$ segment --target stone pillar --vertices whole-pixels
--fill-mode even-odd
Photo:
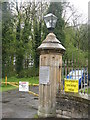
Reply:
[[[61,43],[56,37],[53,33],[49,33],[46,38],[38,48],[38,50],[40,53],[40,58],[39,79],[39,100],[38,113],[39,117],[55,117],[56,115],[56,100],[57,84],[59,82],[61,82],[61,73],[62,59],[62,55],[65,50],[65,49],[61,44]]]

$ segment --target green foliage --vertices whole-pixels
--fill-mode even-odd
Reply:
[[[32,77],[39,76],[39,69],[34,67],[30,67],[32,68],[24,69],[19,73],[18,77],[20,78],[27,77],[25,78]]]
[[[26,81],[33,84],[38,84],[39,82],[39,78],[37,77],[35,77],[23,78],[12,77],[8,77],[7,80],[7,82],[18,82],[19,84],[19,81]],[[5,82],[5,78],[1,80],[3,81],[4,82]]]
[[[16,71],[18,75],[23,68],[23,58],[24,60],[23,53],[24,50],[23,45],[23,41],[21,39],[21,16],[18,12],[17,22],[16,33]]]
[[[41,25],[40,24],[42,23],[39,23],[39,26],[37,20],[35,20],[33,24],[34,24],[33,29],[34,27],[34,31],[33,44],[33,52],[34,62],[34,66],[37,68],[39,65],[39,53],[37,52],[37,48],[40,46],[41,42]]]
[[[13,59],[15,52],[15,44],[14,46],[15,40],[15,34],[13,30],[13,22],[11,18],[12,18],[12,17],[10,13],[10,9],[9,8],[8,10],[9,6],[8,2],[6,2],[2,4],[3,13],[2,14],[2,75],[5,76],[6,74],[10,74],[10,71],[14,71],[13,60]],[[5,20],[5,15],[8,15],[6,19]]]
[[[16,87],[9,85],[5,86],[7,85],[3,84],[1,86],[0,92],[3,91],[1,92],[12,90],[16,89]]]
[[[78,59],[79,61],[79,65],[85,65],[86,63],[87,58],[88,60],[88,51],[86,50],[85,52],[84,50],[79,48],[76,42],[76,38],[78,42],[78,38],[76,36],[76,29],[75,31],[74,27],[68,27],[70,28],[66,28],[65,31],[65,46],[66,50],[65,54],[63,58],[66,59],[72,60],[72,59],[77,61],[76,64],[78,65]],[[80,41],[80,46],[82,43],[82,41]],[[80,35],[80,32],[79,33]],[[83,45],[84,47],[84,44]]]
[[[38,114],[35,114],[34,117],[35,119],[39,118]]]
[[[8,1],[4,2],[1,3],[2,7],[2,20],[6,22],[10,20],[11,20],[12,16],[11,13],[10,6]]]

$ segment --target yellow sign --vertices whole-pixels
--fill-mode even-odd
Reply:
[[[78,80],[74,80],[68,79],[69,80],[65,79],[64,88],[65,92],[71,92],[78,93]]]

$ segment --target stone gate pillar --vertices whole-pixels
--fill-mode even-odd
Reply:
[[[57,87],[57,83],[61,81],[61,73],[62,59],[62,55],[65,50],[66,49],[62,46],[60,41],[56,38],[55,34],[51,33],[49,33],[46,38],[38,48],[38,50],[40,53],[40,58],[39,79],[39,100],[38,113],[39,117],[55,117],[56,115],[56,95]]]

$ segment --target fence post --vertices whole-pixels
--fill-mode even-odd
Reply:
[[[82,61],[81,64],[81,94],[82,92],[82,86],[83,88],[82,83]]]
[[[86,68],[87,74],[87,95],[88,93],[88,60],[86,60],[86,64],[87,68],[86,66],[87,70]]]
[[[65,59],[65,79],[67,76],[67,61]]]
[[[75,80],[76,78],[76,58],[74,62],[75,64]]]
[[[85,93],[85,65],[84,67],[84,95]]]
[[[78,83],[79,81],[79,73],[80,75],[79,70],[79,56],[78,59]],[[79,85],[78,87],[78,93],[79,91]]]
[[[62,79],[61,77],[62,83],[61,82],[62,86],[62,90],[64,94],[64,68],[65,70],[64,65],[64,61],[62,61]]]
[[[72,62],[72,79],[73,77],[73,58],[71,64]]]

